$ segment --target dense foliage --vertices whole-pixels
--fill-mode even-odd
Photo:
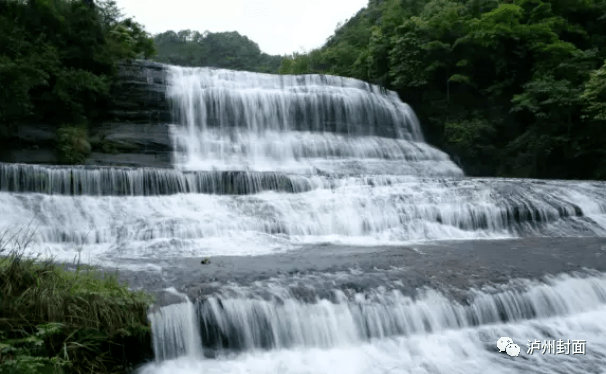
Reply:
[[[468,174],[556,178],[606,178],[606,26],[606,0],[370,0],[368,6],[339,28],[322,48],[284,59],[280,68],[281,74],[327,73],[359,78],[396,90],[403,100],[411,104],[421,119],[428,140],[459,158]]]
[[[118,61],[140,57],[149,57],[155,53],[153,41],[140,25],[130,19],[123,19],[113,0],[100,0],[94,3],[90,0],[2,0],[0,4],[0,137],[10,135],[19,123],[37,121],[53,124],[57,126],[83,126],[103,116],[112,80],[115,75]]]
[[[269,73],[276,73],[282,60],[282,56],[272,56],[262,52],[257,44],[236,32],[225,32],[215,33],[207,32],[201,33],[197,31],[184,30],[177,32],[169,31],[153,36],[158,52],[155,61],[183,66],[201,66]]]

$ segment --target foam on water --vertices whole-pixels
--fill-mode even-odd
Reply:
[[[143,374],[211,372],[235,373],[243,371],[255,373],[384,373],[390,370],[403,373],[517,373],[526,371],[540,373],[580,373],[599,372],[606,364],[606,328],[606,277],[601,274],[583,278],[564,276],[549,279],[546,283],[516,281],[513,285],[473,291],[470,305],[462,305],[445,297],[435,290],[428,290],[416,299],[378,290],[328,300],[320,299],[310,302],[297,301],[282,290],[274,290],[271,297],[253,297],[245,292],[235,296],[224,295],[202,301],[198,306],[201,319],[201,338],[206,350],[220,348],[215,360],[178,359],[144,367]],[[542,340],[587,340],[586,355],[527,354],[527,341]],[[522,349],[519,357],[513,358],[497,352],[496,341],[502,336],[511,337]],[[225,340],[208,340],[209,332]]]
[[[173,360],[142,368],[140,374],[183,374],[206,373],[229,374],[233,373],[270,374],[280,373],[293,374],[383,374],[390,373],[439,374],[483,374],[487,373],[506,374],[533,373],[547,374],[602,373],[606,364],[604,334],[604,318],[606,308],[597,311],[579,314],[572,317],[556,318],[539,323],[526,321],[519,323],[442,332],[437,334],[390,338],[354,346],[335,347],[330,349],[304,348],[249,352],[241,355],[213,360],[196,361],[184,359]],[[525,345],[527,339],[549,340],[553,338],[552,331],[563,339],[587,339],[587,355],[543,355],[539,352],[528,356]],[[496,341],[502,336],[507,336],[520,343],[522,350],[519,357],[513,358],[497,352]]]

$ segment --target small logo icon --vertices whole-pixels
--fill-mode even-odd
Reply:
[[[511,344],[513,344],[513,340],[511,338],[507,337],[501,337],[497,342],[497,346],[499,350],[499,352],[503,352],[506,351],[507,346]]]
[[[510,356],[515,357],[519,356],[520,351],[520,347],[516,344],[514,343],[510,343],[506,348],[506,353]]]

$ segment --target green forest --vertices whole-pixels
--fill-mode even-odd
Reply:
[[[154,36],[154,41],[158,52],[154,60],[164,63],[185,66],[197,67],[202,66],[267,73],[277,73],[282,61],[283,56],[273,56],[263,53],[257,44],[246,37],[241,35],[237,32],[226,32],[212,33],[207,31],[203,33],[190,30],[183,30],[178,32],[168,31]]]
[[[0,137],[22,121],[41,120],[61,126],[85,125],[102,117],[118,61],[135,58],[151,58],[157,61],[186,66],[207,66],[281,74],[331,74],[362,79],[395,91],[415,110],[421,121],[427,141],[446,151],[463,166],[467,175],[576,179],[606,179],[606,14],[606,0],[370,0],[367,6],[337,28],[324,45],[312,51],[284,56],[271,56],[261,52],[257,44],[236,32],[211,33],[188,30],[165,32],[152,37],[136,22],[122,16],[113,0],[1,0],[0,8]]]

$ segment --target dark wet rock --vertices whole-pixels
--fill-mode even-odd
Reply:
[[[52,144],[55,139],[55,127],[47,124],[40,123],[38,124],[24,124],[17,126],[16,131],[16,137],[25,145],[33,145]]]
[[[143,153],[162,152],[172,147],[170,142],[168,125],[164,124],[145,124],[119,123],[105,123],[92,131],[90,137],[90,143],[98,144],[111,150],[124,151],[139,151]]]
[[[32,123],[30,124],[20,124],[16,126],[14,131],[8,138],[4,139],[0,143],[0,161],[5,162],[40,163],[58,163],[54,146],[56,128],[47,124],[39,123]]]
[[[95,151],[88,159],[86,163],[90,165],[138,166],[169,167],[171,164],[171,156],[172,148],[169,135],[170,109],[165,96],[166,86],[166,74],[164,66],[155,62],[140,60],[135,60],[122,63],[119,68],[118,78],[112,87],[110,106],[107,113],[109,121],[96,125],[89,133],[91,143]]]
[[[149,61],[139,60],[128,61],[120,64],[118,78],[112,87],[110,112],[113,116],[123,120],[142,119],[146,119],[150,122],[170,121],[170,109],[165,97],[166,85],[166,73],[164,65]]]

